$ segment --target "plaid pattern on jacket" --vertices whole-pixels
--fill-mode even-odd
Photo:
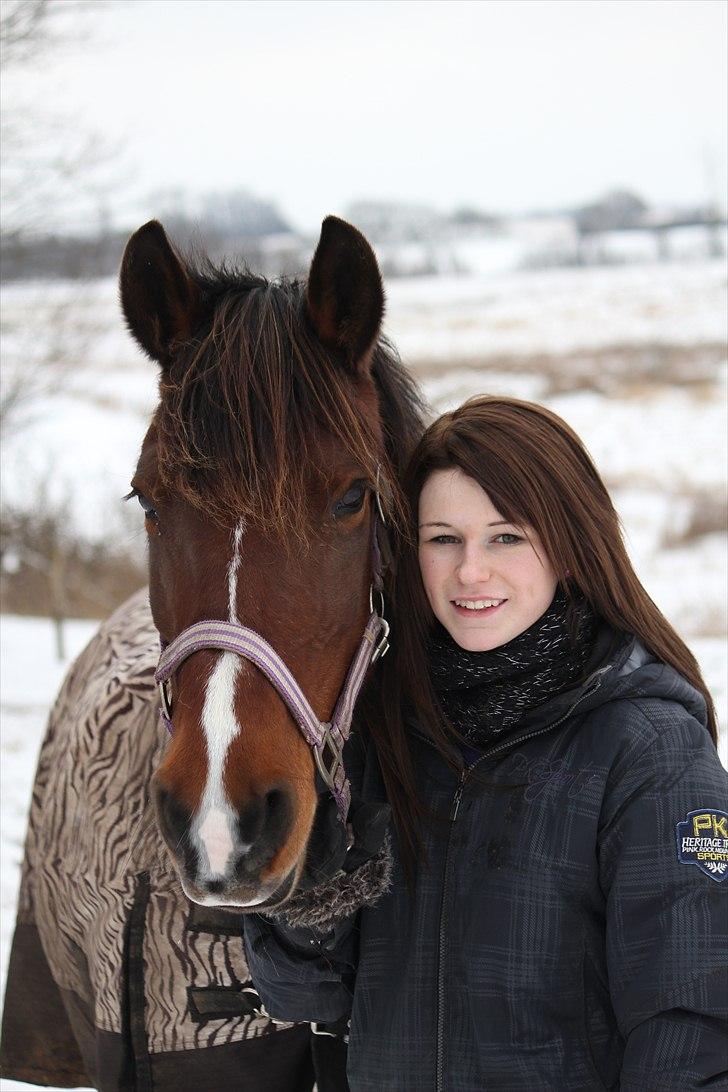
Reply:
[[[703,698],[671,669],[657,662],[631,638],[579,688],[555,697],[458,777],[450,771],[426,739],[415,732],[412,745],[423,798],[446,818],[426,835],[427,862],[419,868],[415,898],[409,898],[398,860],[391,892],[329,935],[278,927],[260,916],[245,916],[246,944],[251,974],[270,1014],[279,1018],[329,1021],[351,1015],[348,1073],[352,1092],[455,1092],[620,1089],[624,1092],[683,1092],[695,1088],[728,1089],[728,871],[681,849],[680,837],[699,816],[698,831],[722,836],[728,810],[728,781],[706,728]],[[363,798],[383,799],[383,788],[373,752],[359,740],[350,752],[352,770],[360,762]]]

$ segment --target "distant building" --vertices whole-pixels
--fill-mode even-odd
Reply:
[[[579,231],[584,234],[629,228],[642,223],[649,206],[640,196],[628,190],[620,189],[609,192],[597,201],[576,209],[572,214]]]

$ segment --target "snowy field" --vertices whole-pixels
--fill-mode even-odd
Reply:
[[[387,332],[422,381],[435,409],[445,409],[476,393],[505,393],[544,402],[564,417],[584,439],[613,494],[624,524],[629,550],[644,585],[696,654],[717,701],[722,731],[722,759],[727,762],[726,610],[728,557],[724,535],[711,523],[701,533],[701,514],[726,496],[726,272],[724,262],[511,273],[395,281],[388,286]],[[6,502],[32,506],[41,492],[64,507],[70,522],[92,538],[115,535],[138,542],[118,499],[125,493],[155,394],[155,369],[134,347],[119,316],[115,283],[105,280],[83,287],[63,284],[10,286],[1,293],[5,328],[2,382],[10,382],[18,370],[57,353],[71,365],[64,390],[27,406],[21,428],[8,434],[3,446],[2,489]],[[14,913],[25,818],[36,757],[48,708],[66,665],[54,661],[51,628],[47,620],[4,617],[0,629],[2,645],[2,839],[0,968],[4,977]],[[68,624],[69,656],[78,652],[96,626],[80,622]],[[29,1087],[5,1081],[2,1089]]]

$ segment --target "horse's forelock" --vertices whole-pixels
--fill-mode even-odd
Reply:
[[[208,321],[196,340],[183,350],[160,382],[160,401],[155,420],[159,438],[159,470],[164,485],[222,524],[243,516],[276,533],[291,532],[304,539],[310,524],[306,483],[324,468],[319,443],[322,428],[374,479],[379,465],[386,478],[397,472],[357,393],[356,379],[323,349],[306,320],[303,286],[295,281],[273,284],[249,274],[221,270],[216,280],[210,267],[195,276],[208,301]],[[389,454],[401,451],[387,429],[387,413],[415,428],[421,414],[414,384],[401,383],[403,371],[392,350],[382,342],[375,350],[374,371]]]

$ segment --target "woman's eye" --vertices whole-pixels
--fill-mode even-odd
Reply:
[[[364,483],[355,483],[345,493],[334,506],[334,515],[338,517],[353,514],[361,510],[366,492],[366,487]]]
[[[503,533],[495,537],[494,541],[506,545],[511,545],[522,541],[521,536],[510,533]]]
[[[429,540],[431,543],[440,544],[451,544],[456,543],[459,541],[456,536],[448,535],[440,535],[436,536]]]

